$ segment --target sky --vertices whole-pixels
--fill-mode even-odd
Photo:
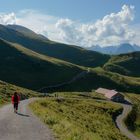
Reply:
[[[140,45],[140,38],[139,40],[140,34],[140,0],[25,0],[21,1],[17,0],[1,0],[0,17],[0,23],[5,25],[10,24],[15,24],[24,26],[36,32],[44,35],[52,40],[69,44],[72,44],[84,47],[89,47],[97,45],[104,47],[106,46],[117,45],[124,43],[128,43],[133,44]]]

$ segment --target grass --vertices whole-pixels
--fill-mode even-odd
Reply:
[[[21,46],[13,43],[12,44],[7,42],[3,40],[0,40],[0,65],[1,67],[0,72],[0,76],[1,80],[23,87],[34,90],[36,90],[40,89],[44,87],[55,85],[66,82],[70,81],[73,77],[87,69],[86,67],[79,66],[71,63],[60,60],[54,58],[39,54]],[[125,76],[119,74],[106,71],[101,68],[93,68],[95,69],[90,68],[90,73],[87,73],[85,76],[69,85],[60,88],[60,91],[90,91],[97,88],[101,86],[101,85],[106,88],[111,88],[109,87],[122,91],[133,92],[137,93],[140,92],[140,78],[137,78]],[[56,91],[58,89],[52,89]]]
[[[16,44],[12,44],[12,45],[2,40],[0,40],[0,67],[1,65],[0,72],[0,79],[9,83],[10,83],[23,87],[30,89],[36,90],[47,86],[59,84],[70,80],[76,75],[83,71],[83,69],[82,68],[70,63],[66,62],[53,58],[41,55],[32,51],[21,46]]]
[[[55,97],[56,96],[64,98],[71,98],[86,99],[94,99],[105,100],[106,98],[104,95],[97,93],[93,90],[92,92],[56,92],[52,94],[50,94],[51,97]]]
[[[140,95],[138,94],[127,94],[127,97],[131,100],[133,104],[133,108],[129,115],[128,116],[125,121],[125,123],[130,131],[131,131],[137,136],[140,138]]]
[[[15,91],[19,92],[21,97],[21,99],[33,97],[38,97],[39,95],[39,93],[26,89],[16,86],[12,85],[2,81],[0,81],[0,106],[4,105],[5,104],[10,102],[11,101],[11,97]]]
[[[139,72],[140,66],[139,67],[140,59],[140,52],[135,52],[133,53],[123,54],[115,56],[112,56],[110,60],[104,65],[104,69],[110,71],[119,73],[124,75],[131,76],[140,77],[140,70]]]
[[[7,41],[17,43],[21,45],[38,53],[56,58],[73,63],[79,65],[86,66],[90,66],[94,67],[103,65],[107,62],[110,57],[109,55],[106,55],[91,51],[89,51],[80,47],[72,45],[68,45],[51,41],[47,39],[40,39],[40,36],[36,35],[32,32],[26,29],[26,32],[24,29],[24,32],[21,28],[18,30],[9,29],[13,27],[7,28],[6,26],[0,25],[0,37]]]
[[[67,82],[69,81],[78,74],[88,69],[85,67],[79,66],[71,63],[44,55],[42,55],[24,47],[15,43],[10,43],[5,41],[1,39],[0,42],[0,67],[1,65],[0,74],[0,79],[9,83],[10,83],[23,87],[34,90],[42,89],[44,87],[52,86]],[[101,68],[90,68],[90,73],[87,73],[85,76],[69,85],[63,87],[59,89],[59,90],[60,91],[92,91],[92,89],[96,89],[102,85],[102,87],[106,88],[110,88],[116,89],[120,91],[123,91],[139,93],[140,91],[140,78],[137,78],[125,76],[112,72],[106,71]],[[58,90],[58,89],[51,89],[52,93],[54,91],[58,91]],[[84,55],[84,49],[80,51],[82,51]],[[93,59],[91,55],[91,59]],[[63,54],[62,51],[61,54]],[[85,57],[82,58],[85,59]],[[82,48],[77,48],[80,49]]]
[[[121,106],[115,103],[100,101],[95,100],[91,98],[86,98],[80,95],[84,94],[82,93],[56,93],[62,98],[56,98],[52,97],[43,99],[30,104],[30,106],[36,115],[40,117],[53,131],[58,140],[103,140],[101,139],[107,140],[127,140],[127,138],[121,134],[117,128],[116,127],[114,121],[113,123],[113,118],[122,110]],[[90,93],[93,94],[94,97],[94,93]]]
[[[3,40],[0,40],[0,67],[1,65],[0,74],[1,80],[23,87],[30,89],[37,90],[43,87],[54,85],[69,81],[70,80],[75,76],[88,68],[86,68],[76,65],[60,60],[54,58],[39,54],[21,46],[20,45],[8,43]],[[101,85],[106,88],[113,88],[122,91],[136,92],[136,93],[140,92],[140,78],[137,78],[129,77],[106,71],[101,68],[93,68],[95,69],[90,68],[90,73],[87,73],[85,76],[71,84],[62,88],[60,88],[60,91],[90,91],[97,88],[101,86]],[[53,89],[56,90],[58,89]]]
[[[87,92],[91,91],[100,87],[111,89],[116,89],[116,90],[124,92],[124,91],[131,92],[140,93],[140,78],[125,76],[121,75],[117,73],[106,71],[104,69],[100,68],[93,68],[95,69],[90,69],[90,72],[88,73],[83,77],[74,82],[69,85],[66,86],[59,90],[60,91],[77,91],[82,92],[86,91]]]

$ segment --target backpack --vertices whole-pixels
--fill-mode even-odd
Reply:
[[[18,96],[14,96],[14,103],[18,103]]]

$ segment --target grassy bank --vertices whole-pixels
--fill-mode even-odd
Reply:
[[[10,102],[11,101],[11,97],[15,91],[19,92],[21,97],[21,99],[32,97],[34,97],[38,96],[38,93],[31,90],[30,90],[16,86],[12,85],[2,81],[0,81],[0,106]]]
[[[134,105],[133,104],[133,108],[132,110],[125,121],[125,123],[130,131],[131,131],[137,136],[140,138],[140,95],[136,94],[127,94],[128,98],[132,101]]]
[[[37,116],[39,116],[54,132],[56,136],[59,140],[119,140],[126,140],[127,138],[122,135],[116,127],[114,122],[113,121],[113,116],[117,114],[123,108],[119,105],[114,103],[96,100],[91,98],[86,98],[80,94],[72,93],[62,93],[57,95],[62,97],[60,98],[56,98],[52,97],[40,100],[37,101],[31,104],[30,105],[30,106]]]

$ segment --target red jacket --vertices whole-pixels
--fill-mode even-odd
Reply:
[[[18,94],[17,97],[18,97],[16,103],[14,100],[14,94],[12,97],[12,104],[17,103],[21,102],[20,101],[20,96]]]

